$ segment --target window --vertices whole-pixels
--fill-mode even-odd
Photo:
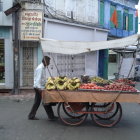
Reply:
[[[111,4],[110,11],[110,18],[111,18],[113,13],[116,8],[116,6]],[[110,21],[110,26],[111,28],[115,28],[115,26],[111,20]]]
[[[117,54],[109,54],[109,62],[112,63],[117,63]]]
[[[128,30],[128,10],[126,9],[124,9],[123,18],[123,28],[124,30]]]
[[[104,25],[104,2],[102,1],[100,1],[100,16],[99,23],[100,25]]]
[[[129,31],[133,31],[133,14],[128,14],[128,29]]]
[[[3,11],[3,2],[0,0],[0,11]]]
[[[135,17],[135,33],[139,32],[138,31],[138,17]]]
[[[135,17],[135,33],[139,32],[138,31],[138,10],[136,10]]]
[[[4,40],[2,39],[0,39],[0,83],[4,83],[5,81],[5,62],[4,57],[5,59],[4,50]]]
[[[122,15],[121,11],[117,10],[117,14],[118,26],[117,28],[122,29]]]
[[[123,29],[129,31],[133,31],[133,14],[128,14],[128,10],[126,9],[124,9],[123,18]]]

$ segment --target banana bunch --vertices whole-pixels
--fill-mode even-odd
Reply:
[[[75,77],[73,78],[68,80],[67,83],[67,89],[72,90],[78,89],[80,86],[81,81],[79,80],[81,79]]]
[[[67,86],[67,82],[60,80],[58,82],[57,80],[56,87],[58,90],[65,90]]]
[[[68,79],[66,76],[58,76],[60,77],[55,77],[55,83],[58,83],[60,81],[66,82]]]
[[[45,86],[45,89],[49,90],[53,90],[56,89],[55,82],[55,78],[49,77]]]
[[[50,77],[49,77],[45,86],[46,89],[48,90],[52,90],[56,89],[61,90],[66,90],[66,89],[70,90],[74,90],[79,88],[80,87],[80,83],[81,83],[80,79],[76,77],[70,79],[65,76],[61,77],[63,76],[59,77],[52,77],[54,78]]]
[[[52,90],[56,89],[56,86],[55,85],[51,83],[47,83],[45,87],[47,90]]]
[[[53,83],[55,81],[55,77],[48,77],[47,82],[49,83]]]
[[[69,79],[65,76],[60,76],[55,78],[56,88],[59,90],[65,90],[67,85],[67,80]]]
[[[109,82],[109,80],[106,80],[100,77],[92,77],[90,78],[91,82],[96,83],[108,84]]]

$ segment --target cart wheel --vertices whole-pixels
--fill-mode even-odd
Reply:
[[[117,103],[99,103],[101,104],[96,103],[94,107],[94,108],[97,107],[95,108],[99,110],[97,111],[103,111],[108,113],[102,114],[94,114],[97,118],[105,120],[108,120],[114,117],[117,113],[119,108],[115,106],[117,105],[114,105]],[[104,115],[107,114],[109,115]]]
[[[95,113],[91,114],[91,117],[94,122],[100,126],[107,127],[111,127],[117,124],[120,120],[122,116],[122,108],[120,104],[121,103],[114,103],[109,105],[110,107],[102,109],[101,107],[96,107],[96,104],[92,104],[91,109],[92,113],[93,112]]]
[[[87,114],[80,114],[74,112],[77,112],[85,108],[85,104],[83,103],[69,103],[70,107],[69,106],[68,108],[66,103],[63,104],[63,109],[64,111],[69,117],[74,118],[79,118],[84,116],[85,115]]]
[[[68,103],[68,105],[65,103],[59,103],[57,110],[58,114],[59,117],[61,121],[65,124],[73,126],[79,125],[83,123],[86,119],[88,115],[89,114],[84,113],[88,111],[88,108],[86,104],[82,103]]]

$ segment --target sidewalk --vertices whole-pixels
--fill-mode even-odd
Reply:
[[[34,98],[34,90],[28,90],[24,89],[26,90],[20,90],[20,93],[15,95],[11,94],[11,92],[7,93],[0,93],[0,98],[3,99],[10,99],[14,100],[18,102],[19,101],[25,100],[29,100]]]

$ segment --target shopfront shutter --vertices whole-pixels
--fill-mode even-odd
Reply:
[[[33,86],[33,82],[34,68],[34,55],[33,51],[34,53],[34,48],[32,47],[23,47],[23,55],[22,64],[22,68],[23,74],[22,72],[23,78],[22,77],[23,81],[23,86],[28,86],[26,87],[30,86]]]
[[[118,24],[118,28],[121,29],[122,27],[122,18],[121,11],[117,11],[117,16]]]
[[[104,2],[100,1],[100,25],[104,25]]]
[[[128,14],[128,30],[131,31],[133,30],[133,14]]]

